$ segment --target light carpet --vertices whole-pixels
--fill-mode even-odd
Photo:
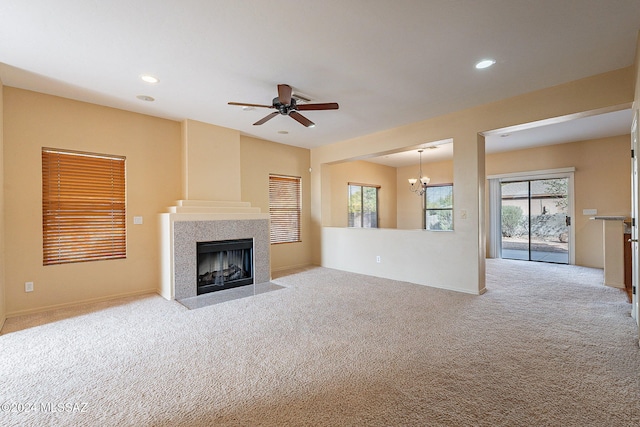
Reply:
[[[602,286],[602,270],[506,260],[487,260],[487,294],[476,296],[317,267],[284,275],[272,281],[285,289],[191,310],[157,296],[136,297],[7,320],[0,342],[0,426],[599,426],[640,426],[640,352],[637,342],[637,330],[623,291]]]

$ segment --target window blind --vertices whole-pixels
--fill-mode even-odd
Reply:
[[[301,200],[301,178],[275,175],[269,175],[269,200],[270,226],[270,240],[272,244],[297,242],[301,241],[300,234]]]
[[[126,258],[125,162],[124,157],[42,148],[42,172],[43,264],[47,265],[110,259]]]

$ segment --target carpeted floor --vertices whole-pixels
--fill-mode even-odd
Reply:
[[[7,320],[0,343],[0,426],[527,426],[640,426],[640,350],[637,343],[637,330],[623,291],[602,286],[602,270],[517,261],[487,260],[487,294],[474,296],[322,268],[312,268],[273,279],[285,289],[191,310],[155,295],[114,301]]]

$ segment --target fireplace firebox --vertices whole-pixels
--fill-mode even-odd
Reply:
[[[237,240],[229,240],[206,242],[197,242],[197,295],[253,284],[253,239],[239,239]]]

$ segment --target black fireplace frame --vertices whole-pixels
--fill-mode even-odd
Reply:
[[[237,239],[214,241],[200,242],[196,242],[196,251],[197,253],[196,266],[197,295],[254,284],[255,269],[254,264],[254,238],[248,238],[246,239]],[[249,274],[249,277],[243,277],[238,279],[227,281],[223,280],[223,284],[217,283],[204,283],[199,267],[201,254],[230,251],[234,250],[243,250],[248,251],[248,256],[250,260],[250,271],[242,270]]]

